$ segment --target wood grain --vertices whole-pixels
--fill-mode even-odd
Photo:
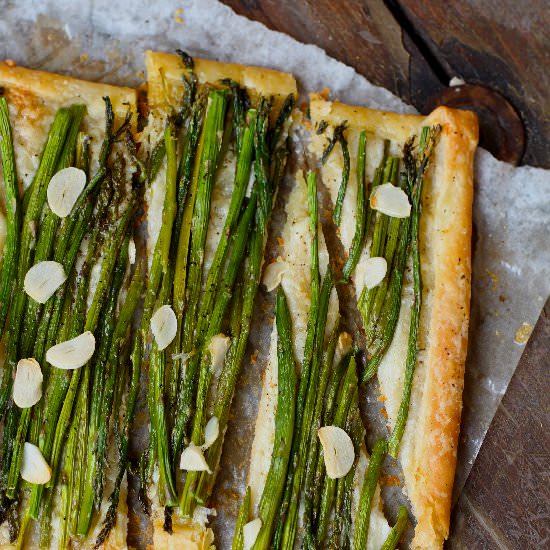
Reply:
[[[305,43],[313,43],[325,49],[328,54],[353,67],[372,82],[388,89],[424,113],[430,110],[438,96],[442,94],[452,76],[461,76],[469,83],[482,85],[501,93],[518,112],[526,128],[527,142],[522,162],[550,168],[550,85],[550,13],[546,0],[529,0],[523,3],[512,0],[385,0],[299,0],[222,0],[238,13],[259,21],[272,29],[284,32]],[[506,140],[499,135],[482,143],[495,154],[506,160],[516,160],[514,155],[506,158],[495,145]]]
[[[408,72],[409,56],[401,41],[401,28],[381,0],[349,0],[337,2],[331,0],[221,0],[240,14],[263,23],[269,28],[283,32],[304,43],[312,43],[324,49],[330,55],[351,66],[375,84],[387,88],[408,102],[410,96]]]
[[[453,529],[447,546],[451,550],[482,548],[487,550],[498,549],[520,549],[525,550],[550,548],[550,411],[548,399],[550,392],[550,359],[548,353],[550,346],[550,299],[543,311],[495,416],[455,510],[452,523]]]
[[[550,168],[550,93],[550,11],[545,0],[532,0],[521,2],[513,0],[450,0],[443,2],[436,0],[399,0],[402,9],[418,35],[423,39],[448,76],[460,76],[469,83],[483,85],[498,91],[518,110],[526,127],[527,145],[523,163]],[[424,98],[420,95],[413,95],[412,102],[422,110]]]

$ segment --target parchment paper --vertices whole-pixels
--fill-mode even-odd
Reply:
[[[414,108],[405,104],[387,90],[374,86],[349,67],[329,57],[316,46],[301,44],[286,35],[268,30],[262,25],[236,15],[230,9],[214,0],[161,1],[135,0],[131,1],[97,0],[88,2],[63,0],[0,0],[0,58],[11,58],[24,65],[116,84],[137,85],[144,81],[142,51],[149,48],[167,51],[182,48],[192,55],[272,67],[296,74],[303,94],[329,86],[332,97],[351,103],[401,112],[414,112]],[[469,355],[467,365],[463,421],[456,489],[462,488],[499,402],[515,369],[531,327],[535,322],[550,291],[550,248],[548,244],[548,229],[550,221],[550,172],[529,167],[514,168],[496,160],[487,151],[479,150],[476,160],[476,190],[474,210],[474,270]],[[245,405],[241,396],[235,404],[240,413],[251,414],[247,423],[253,422],[254,404],[259,394],[259,373],[245,374],[242,384],[248,389]],[[222,482],[228,493],[240,487],[247,462],[244,444],[242,456],[224,462],[229,470],[225,479],[233,478],[238,483],[232,487]],[[232,446],[238,449],[238,436]]]

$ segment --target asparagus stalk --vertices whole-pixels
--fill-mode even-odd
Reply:
[[[268,211],[260,212],[260,204],[256,216],[256,226],[251,235],[247,259],[244,270],[242,295],[238,294],[233,308],[232,341],[216,390],[216,400],[214,406],[214,414],[219,420],[221,434],[225,429],[229,416],[229,410],[235,386],[246,348],[257,289],[259,284],[267,224],[271,207],[271,199],[267,203]],[[269,185],[267,174],[263,172],[267,168],[264,162],[261,166],[255,166],[255,172],[261,176],[257,181],[259,186],[268,186],[273,194],[277,188],[283,172],[288,151],[286,143],[275,151],[272,162],[275,166],[271,169],[272,179]],[[205,501],[211,493],[216,474],[210,474],[203,472],[199,481],[196,492],[198,501]],[[223,438],[219,438],[216,442],[207,452],[207,460],[209,464],[216,465],[219,461],[222,448]],[[261,136],[255,141],[266,140],[265,125],[261,124],[260,129]],[[240,319],[239,325],[236,319]]]
[[[113,403],[118,402],[115,395],[117,383],[117,378],[122,381],[124,372],[122,368],[120,355],[129,339],[132,319],[141,296],[143,285],[143,266],[140,261],[135,271],[123,305],[118,316],[109,355],[106,372],[106,383],[102,398],[99,429],[98,434],[97,457],[100,464],[105,460],[107,448],[107,440],[110,421],[113,411]],[[95,485],[101,486],[103,481],[99,478]]]
[[[365,196],[367,192],[367,186],[365,174],[366,160],[366,131],[362,130],[360,134],[358,143],[357,164],[357,197],[356,220],[356,228],[346,263],[344,266],[342,274],[344,281],[348,281],[354,271],[357,264],[360,258],[364,243],[364,237],[366,226],[365,221],[366,215],[365,200]]]
[[[80,535],[88,532],[93,510],[98,508],[101,502],[103,485],[103,470],[105,461],[106,435],[106,430],[101,430],[105,413],[102,406],[106,389],[106,370],[111,348],[115,341],[115,317],[119,293],[124,280],[128,259],[128,237],[125,242],[122,247],[115,266],[109,296],[101,316],[99,343],[93,364],[93,372],[90,364],[84,367],[90,378],[90,383],[83,381],[82,390],[90,394],[89,415],[87,436],[89,447],[86,460],[83,465],[85,488],[79,505],[80,511],[79,522],[77,530]],[[119,331],[126,330],[126,326],[119,327],[118,321],[116,327]],[[125,323],[129,323],[130,317],[126,315]]]
[[[198,305],[202,282],[202,271],[204,256],[204,249],[208,227],[212,187],[220,153],[227,99],[226,91],[222,90],[214,90],[209,93],[209,100],[199,147],[199,164],[195,171],[191,188],[194,205],[192,212],[192,219],[188,225],[184,217],[183,231],[188,231],[193,228],[189,242],[189,265],[186,280],[183,284],[185,291],[185,311],[181,336],[183,352],[188,353],[193,351]],[[179,386],[177,401],[178,416],[172,434],[172,447],[174,456],[178,456],[181,451],[184,433],[186,432],[191,415],[191,407],[195,391],[198,364],[195,360],[189,364]],[[188,268],[185,261],[183,266],[176,262],[176,277],[183,279],[184,275],[182,271]],[[179,246],[184,246],[187,254],[187,245],[183,242],[181,233]],[[176,294],[182,291],[174,287],[174,298],[177,299]]]
[[[376,212],[372,241],[369,253],[371,257],[379,257],[384,253],[389,216],[385,215],[380,212]],[[365,328],[369,326],[370,317],[371,317],[374,299],[376,295],[376,288],[367,289],[365,286],[359,301],[359,307],[362,315]],[[386,160],[384,171],[379,173],[380,182],[389,181],[394,160],[390,158]]]
[[[238,293],[233,310],[234,321],[232,325],[233,340],[216,389],[216,400],[214,406],[214,414],[219,420],[221,434],[226,427],[229,415],[229,410],[237,378],[246,348],[257,289],[259,284],[267,226],[272,204],[272,197],[277,189],[284,170],[288,150],[286,142],[273,152],[269,173],[267,163],[258,159],[265,150],[265,145],[260,147],[260,143],[265,143],[267,138],[266,124],[269,114],[266,102],[260,102],[259,121],[256,127],[255,148],[256,152],[255,171],[260,195],[264,194],[269,197],[262,205],[259,201],[256,218],[256,225],[250,238],[248,255],[244,270],[242,297]],[[203,472],[197,488],[198,499],[205,501],[211,491],[216,476]],[[208,463],[214,465],[218,463],[222,446],[222,437],[207,452]],[[279,124],[283,125],[284,114],[279,116]]]
[[[408,520],[408,515],[407,510],[405,506],[401,506],[398,513],[398,517],[396,523],[391,530],[381,548],[381,550],[394,550],[397,546],[406,527]]]
[[[255,550],[269,549],[274,528],[274,520],[283,493],[292,443],[294,429],[296,388],[297,378],[292,345],[292,329],[290,315],[284,292],[280,286],[277,293],[276,307],[278,378],[278,388],[277,409],[275,419],[275,436],[271,464],[259,505],[259,516],[263,523],[253,548]]]
[[[252,163],[256,117],[256,110],[250,110],[247,115],[248,123],[243,132],[241,149],[236,168],[233,191],[229,208],[222,232],[207,278],[204,293],[201,301],[196,334],[199,339],[198,346],[203,343],[200,339],[203,334],[205,326],[208,322],[214,305],[214,297],[218,289],[218,284],[222,267],[225,259],[230,237],[235,230],[249,181]]]
[[[227,251],[231,236],[234,232],[242,206],[245,194],[249,181],[251,169],[254,143],[254,135],[256,120],[256,110],[249,110],[247,115],[248,123],[245,119],[241,123],[245,125],[244,131],[237,131],[238,123],[235,127],[235,132],[241,134],[241,145],[235,173],[234,187],[228,212],[221,235],[207,278],[204,292],[202,297],[195,334],[195,348],[200,350],[207,340],[206,331],[208,324],[212,325],[211,318],[215,301],[218,314],[223,314],[226,309],[220,308],[215,297],[219,292],[220,274],[221,270],[227,258]],[[191,357],[191,370],[195,370],[197,364],[200,360],[200,352]],[[213,323],[217,326],[221,323]],[[229,293],[227,300],[231,297]]]
[[[232,546],[232,550],[244,550],[244,539],[243,528],[245,524],[249,521],[249,517],[251,496],[250,487],[246,488],[245,496],[241,505],[237,519],[235,530],[235,534],[233,540]]]
[[[86,443],[85,433],[81,433],[80,428],[81,424],[85,422],[85,418],[87,410],[87,397],[86,392],[82,389],[88,385],[89,370],[87,370],[78,395],[75,413],[69,429],[65,451],[65,455],[61,477],[62,482],[61,489],[61,510],[59,528],[60,533],[59,538],[59,548],[67,548],[71,532],[72,506],[76,504],[78,508],[78,500],[75,504],[71,497],[78,492],[76,487],[80,487],[79,478],[79,470],[74,468],[74,464],[78,462],[79,448],[82,441],[78,438],[83,436]],[[44,514],[42,515],[40,539],[41,547],[47,547],[49,544],[49,537],[50,531],[47,525],[44,525],[49,518]]]
[[[339,320],[338,319],[331,334],[329,342],[324,357],[317,390],[317,394],[314,413],[312,420],[310,434],[309,449],[307,457],[304,482],[304,521],[305,539],[309,538],[313,542],[312,531],[314,522],[313,515],[315,504],[314,500],[315,484],[315,476],[319,454],[319,445],[317,433],[321,426],[325,395],[333,366],[335,352],[338,341]]]
[[[336,367],[332,370],[329,382],[324,397],[322,421],[323,425],[332,425],[341,383],[347,371],[350,360],[350,354],[342,359]],[[314,486],[312,504],[311,526],[316,526],[318,523],[325,470],[325,466],[322,447],[319,447],[318,454],[314,476]],[[314,535],[311,531],[311,538],[313,543]],[[307,516],[304,521],[308,522]]]
[[[33,260],[35,264],[51,257],[52,250],[59,225],[59,217],[53,213],[46,202],[45,207],[45,214],[40,229]],[[71,116],[71,123],[68,130],[64,146],[56,167],[56,172],[71,165],[74,160],[77,141],[80,126],[86,110],[85,105],[72,105],[69,109]],[[20,347],[20,355],[24,357],[28,356],[34,344],[43,306],[32,299],[27,299],[23,327],[22,339]]]
[[[390,277],[391,270],[386,275],[382,282],[376,287],[370,290],[371,295],[369,297],[372,306],[369,313],[369,320],[367,326],[365,327],[367,343],[367,348],[371,344],[375,337],[375,330],[380,326],[378,322],[386,295]],[[386,241],[383,250],[383,255],[390,270],[393,263],[394,256],[398,241],[400,227],[404,225],[399,218],[390,217],[387,221],[387,228]],[[399,162],[399,158],[391,158],[391,174],[390,179],[394,184],[397,177]]]
[[[256,208],[256,197],[254,193],[243,215],[236,232],[232,251],[223,281],[216,298],[216,304],[208,330],[205,341],[209,341],[214,336],[219,333],[226,310],[232,295],[232,289],[244,255],[249,231]],[[209,353],[202,356],[197,393],[195,414],[193,420],[193,426],[191,438],[195,444],[200,445],[203,435],[206,406],[212,376]],[[199,472],[188,472],[180,500],[180,510],[183,515],[190,515],[196,498],[195,485],[200,476]]]
[[[24,278],[23,267],[19,265],[19,274],[23,273],[23,279],[18,279],[18,287],[11,317],[16,319],[11,322],[8,337],[8,363],[12,365],[6,369],[6,374],[13,369],[19,355],[26,356],[30,354],[31,341],[36,333],[41,305],[31,300],[27,301],[26,296],[22,288],[22,282]],[[16,438],[12,448],[14,454],[10,457],[6,451],[3,458],[10,466],[5,489],[9,498],[14,498],[19,475],[19,469],[22,453],[22,447],[26,437],[31,411],[25,408],[20,414],[17,432],[7,436]],[[34,256],[38,262],[48,256],[50,252],[57,224],[54,216],[46,205],[47,215],[42,227],[41,236],[38,240]],[[65,149],[74,149],[78,127],[82,118],[84,110],[82,106],[71,106],[67,112],[69,123],[67,138],[58,136],[58,140],[65,139]],[[61,155],[60,162],[67,158],[57,141],[52,145],[50,139],[54,130],[53,124],[44,154],[48,156],[48,161],[53,164],[56,158]],[[44,170],[41,177],[36,176],[33,185],[44,187],[42,199],[36,201],[42,206],[45,201],[45,190],[53,169]],[[24,223],[37,223],[33,217],[32,209],[38,209],[30,199]],[[18,411],[12,407],[9,414],[17,416]],[[34,234],[29,245],[36,240]],[[39,174],[44,161],[44,156],[39,169]],[[24,335],[20,336],[21,328]],[[13,326],[18,326],[17,332]],[[34,189],[38,193],[38,186]],[[31,261],[29,256],[26,261]],[[11,386],[11,378],[8,385]]]
[[[10,539],[13,540],[18,530],[14,526],[15,522],[13,520],[14,509],[16,508],[15,501],[10,499],[6,495],[7,480],[9,472],[10,462],[3,457],[12,455],[14,442],[13,435],[17,429],[17,416],[11,413],[11,408],[15,407],[12,401],[8,406],[8,413],[5,418],[2,442],[2,461],[0,465],[0,524],[7,520],[10,521]]]
[[[155,248],[149,283],[146,296],[144,316],[142,320],[143,342],[146,342],[153,307],[157,300],[158,285],[162,282],[160,304],[168,303],[170,297],[171,285],[169,260],[171,236],[176,210],[177,163],[175,138],[172,137],[170,126],[166,127],[165,134],[165,144],[167,156],[166,190],[163,214],[163,224]],[[150,375],[149,404],[151,419],[151,439],[157,448],[161,486],[165,489],[167,502],[172,505],[177,502],[169,452],[164,399],[163,391],[165,379],[165,352],[158,349],[154,341],[150,357],[149,371]]]
[[[411,311],[411,316],[408,349],[405,370],[405,377],[402,398],[395,425],[388,441],[388,453],[395,458],[398,452],[399,444],[403,435],[407,419],[418,352],[418,336],[422,298],[422,285],[420,255],[419,230],[421,210],[421,197],[425,172],[429,164],[433,150],[439,137],[440,126],[433,127],[423,127],[421,132],[416,160],[409,151],[413,145],[411,141],[406,153],[405,162],[407,166],[407,176],[412,203],[411,224],[411,251],[413,267],[413,277],[414,299]]]
[[[178,203],[178,217],[176,234],[177,240],[177,254],[175,259],[176,263],[174,272],[173,295],[174,310],[178,319],[183,317],[185,302],[185,295],[189,246],[193,213],[196,199],[198,182],[198,165],[202,160],[206,137],[205,119],[206,114],[202,106],[202,96],[199,97],[193,107],[193,114],[192,121],[187,133],[183,156],[180,165],[181,176],[180,181],[186,188],[186,201]],[[176,353],[181,353],[182,337],[181,323],[178,323],[178,333],[176,339]],[[206,108],[206,112],[213,118],[213,107],[211,101]]]
[[[330,548],[339,549],[349,549],[351,542],[351,507],[353,480],[354,480],[357,463],[360,455],[360,447],[365,435],[365,430],[359,412],[359,395],[357,390],[354,394],[350,405],[346,422],[346,431],[350,436],[354,445],[355,455],[355,460],[352,468],[344,477],[337,480],[335,511],[332,523],[332,533],[329,545]]]
[[[194,166],[204,111],[203,102],[199,100],[193,104],[184,143],[183,152],[178,170],[177,211],[172,234],[171,249],[171,260],[175,265],[173,277],[173,307],[178,320],[183,317],[185,290],[186,270],[191,221],[196,193],[196,178],[193,179]],[[177,395],[180,370],[178,361],[173,361],[169,372],[167,386],[167,407],[173,417]],[[178,328],[174,347],[173,345],[174,355],[179,356],[182,352],[181,343],[182,323],[178,323]]]
[[[369,532],[370,518],[374,495],[378,481],[381,467],[387,448],[387,442],[383,439],[379,439],[375,445],[369,460],[368,468],[366,473],[361,491],[356,521],[356,525],[354,537],[354,550],[362,550],[367,547],[368,533]]]
[[[300,435],[297,438],[299,442],[296,448],[295,470],[292,479],[292,489],[290,501],[282,535],[282,548],[289,549],[293,548],[298,526],[299,497],[302,487],[309,447],[310,435],[317,394],[317,384],[320,366],[329,301],[333,285],[332,273],[329,267],[324,280],[319,302],[319,313],[317,321],[316,340],[315,345],[318,351],[313,358],[308,390],[303,411],[302,426],[295,432]],[[291,479],[288,475],[287,482]]]
[[[0,97],[0,151],[2,158],[2,164],[7,220],[7,232],[4,256],[0,278],[0,338],[3,334],[6,320],[11,301],[11,296],[13,291],[18,257],[19,239],[21,220],[19,191],[18,187],[13,142],[7,101],[4,97]]]
[[[157,300],[161,284],[164,278],[165,295],[170,274],[169,258],[171,243],[171,235],[176,215],[177,175],[176,143],[170,126],[167,126],[164,133],[164,145],[167,157],[166,188],[161,228],[155,246],[145,295],[143,313],[139,332],[135,339],[131,355],[133,359],[133,372],[140,368],[142,356],[145,355],[149,337],[150,323]],[[159,366],[156,359],[150,366],[150,376],[151,380],[148,393],[148,401],[151,418],[151,427],[149,447],[151,451],[148,457],[149,462],[148,471],[151,475],[155,459],[154,452],[156,448],[156,433],[155,410],[156,404],[154,399],[155,391],[154,380],[156,376],[154,369]]]
[[[356,362],[354,357],[352,356],[345,376],[339,392],[338,403],[332,424],[344,429],[349,409],[354,395],[357,391],[357,385]],[[326,536],[329,521],[336,488],[336,480],[325,477],[322,491],[319,516],[316,537],[317,544],[321,545]]]
[[[19,338],[26,301],[26,295],[23,289],[23,281],[32,261],[32,256],[36,243],[36,235],[46,196],[47,185],[53,174],[67,134],[71,120],[70,110],[62,108],[57,112],[51,127],[39,167],[34,179],[26,193],[27,202],[22,223],[17,274],[17,280],[8,330],[8,340],[7,361],[0,391],[0,417],[3,416],[11,391],[13,371],[17,362],[19,347]]]
[[[303,421],[304,411],[308,397],[308,390],[310,382],[319,313],[319,286],[318,229],[318,210],[316,176],[314,172],[309,172],[307,176],[308,193],[309,229],[311,237],[310,258],[311,297],[303,359],[301,369],[296,408],[296,433],[301,434]],[[296,480],[296,488],[294,481],[294,476],[299,467],[300,453],[305,437],[305,433],[294,440],[284,496],[279,514],[279,518],[274,540],[274,547],[279,548],[283,545],[285,537],[289,537],[292,533],[284,534],[290,527],[286,527],[286,522],[292,498],[299,489],[300,480]]]
[[[128,450],[130,430],[133,422],[139,387],[139,378],[141,370],[141,343],[139,339],[139,331],[135,333],[136,344],[132,349],[131,361],[132,367],[128,383],[129,384],[126,411],[122,428],[119,434],[119,460],[120,464],[113,490],[109,498],[110,504],[106,514],[102,528],[96,540],[94,548],[99,548],[107,538],[110,532],[115,525],[121,485],[128,466]],[[141,262],[136,269],[128,293],[126,303],[135,301],[137,303],[144,287],[144,266]],[[125,314],[123,309],[120,316],[121,328]],[[126,338],[130,337],[130,331],[128,331]],[[115,353],[114,347],[111,352]]]
[[[361,377],[361,382],[364,383],[371,379],[376,373],[379,365],[384,355],[392,342],[399,317],[403,279],[406,266],[407,254],[410,241],[410,217],[402,225],[394,266],[391,273],[389,287],[381,316],[381,321],[382,327],[380,331],[382,335],[373,352]]]
[[[59,458],[60,447],[67,429],[74,400],[79,383],[80,369],[72,373],[70,384],[65,374],[56,372],[51,388],[51,394],[46,413],[45,432],[41,438],[40,447],[46,459],[53,458],[49,464],[54,472]],[[98,323],[99,317],[108,294],[114,268],[119,250],[125,237],[129,223],[135,212],[136,200],[133,196],[129,201],[118,222],[110,230],[107,239],[109,243],[104,254],[99,281],[93,297],[91,305],[86,317],[84,330],[95,331]],[[34,486],[31,496],[30,514],[33,518],[37,515],[43,490],[43,486]],[[70,332],[74,336],[80,332],[78,323],[73,321]],[[60,409],[62,414],[56,423]],[[55,431],[51,428],[55,427]]]
[[[333,217],[334,223],[338,226],[340,226],[343,203],[349,179],[350,167],[350,160],[348,144],[343,132],[347,129],[347,121],[344,121],[343,123],[335,127],[332,138],[329,141],[324,151],[320,163],[325,164],[336,144],[339,143],[341,147],[343,158],[343,163],[342,180],[338,192],[333,213]]]
[[[291,119],[292,111],[295,105],[295,98],[293,94],[290,94],[286,97],[279,113],[270,137],[270,146],[271,152],[274,152],[283,145],[281,139],[285,132],[285,127]]]

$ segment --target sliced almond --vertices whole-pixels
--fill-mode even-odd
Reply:
[[[24,289],[27,294],[38,303],[44,304],[66,280],[67,276],[62,265],[55,261],[43,261],[34,265],[27,271],[24,281]]]
[[[33,484],[46,484],[51,478],[52,470],[44,458],[39,448],[31,443],[25,442],[24,444],[22,460],[20,469],[21,477],[26,481]]]
[[[344,477],[352,468],[355,458],[355,452],[353,442],[347,433],[342,429],[336,426],[326,426],[318,429],[318,436],[323,447],[324,459],[327,474],[330,479],[338,479]]]
[[[180,459],[180,469],[188,471],[206,471],[211,474],[212,473],[205,459],[203,452],[201,448],[192,443],[182,452]]]
[[[130,264],[134,265],[136,260],[136,247],[135,242],[133,238],[132,237],[129,241],[128,248],[128,252]]]
[[[260,518],[257,518],[243,525],[243,550],[251,550],[255,543],[262,526],[262,522]]]
[[[230,338],[221,333],[220,334],[213,336],[209,344],[208,349],[211,356],[211,360],[212,368],[215,371],[223,367],[223,363],[228,349],[230,344]]]
[[[51,179],[47,189],[47,198],[50,209],[57,215],[62,218],[67,217],[71,212],[75,203],[85,187],[86,181],[86,175],[83,170],[73,167],[69,167],[61,170],[55,174]]]
[[[208,422],[205,427],[204,434],[204,444],[200,447],[203,451],[209,448],[217,439],[219,435],[219,420],[216,416],[212,416]]]
[[[43,377],[40,364],[33,358],[19,360],[16,369],[16,373],[13,385],[13,398],[14,402],[18,407],[23,408],[33,407],[42,397],[42,387]]]
[[[79,368],[86,364],[93,356],[95,349],[95,337],[91,332],[87,331],[82,334],[74,338],[55,345],[49,349],[46,354],[46,360],[52,365],[57,368],[70,370]]]
[[[371,257],[366,260],[365,265],[365,278],[364,283],[367,289],[371,289],[379,285],[383,280],[387,272],[387,262],[385,258],[381,257]]]
[[[175,338],[177,331],[177,320],[175,314],[170,305],[164,305],[156,310],[151,319],[151,329],[159,350],[164,350]]]
[[[210,508],[199,505],[194,507],[193,516],[193,521],[200,524],[200,525],[205,526],[209,521],[209,516],[213,516],[216,517],[217,513],[215,508]]]
[[[388,182],[376,187],[370,197],[370,204],[371,208],[389,216],[399,218],[406,218],[410,216],[411,206],[407,194],[400,188]]]
[[[266,266],[263,279],[262,281],[268,292],[272,291],[281,283],[282,279],[284,273],[288,271],[288,267],[287,263],[281,260],[279,260]]]

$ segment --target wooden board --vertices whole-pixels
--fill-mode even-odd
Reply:
[[[451,536],[447,548],[454,550],[466,548],[536,550],[550,547],[550,354],[550,299],[546,305],[522,356],[521,360],[498,409],[464,489],[454,511]]]
[[[328,54],[351,66],[375,84],[383,86],[426,113],[443,97],[452,76],[462,76],[468,83],[479,84],[502,95],[510,104],[503,110],[500,104],[479,96],[478,90],[466,91],[470,109],[479,105],[482,116],[482,144],[499,158],[515,163],[520,161],[537,166],[550,167],[550,100],[548,81],[550,72],[550,11],[545,0],[531,0],[528,6],[514,0],[478,0],[464,1],[416,0],[289,0],[222,0],[238,13],[262,22],[272,29],[284,32],[303,42],[315,44],[325,49]],[[517,132],[522,120],[525,126],[526,136],[525,152],[522,131]]]

